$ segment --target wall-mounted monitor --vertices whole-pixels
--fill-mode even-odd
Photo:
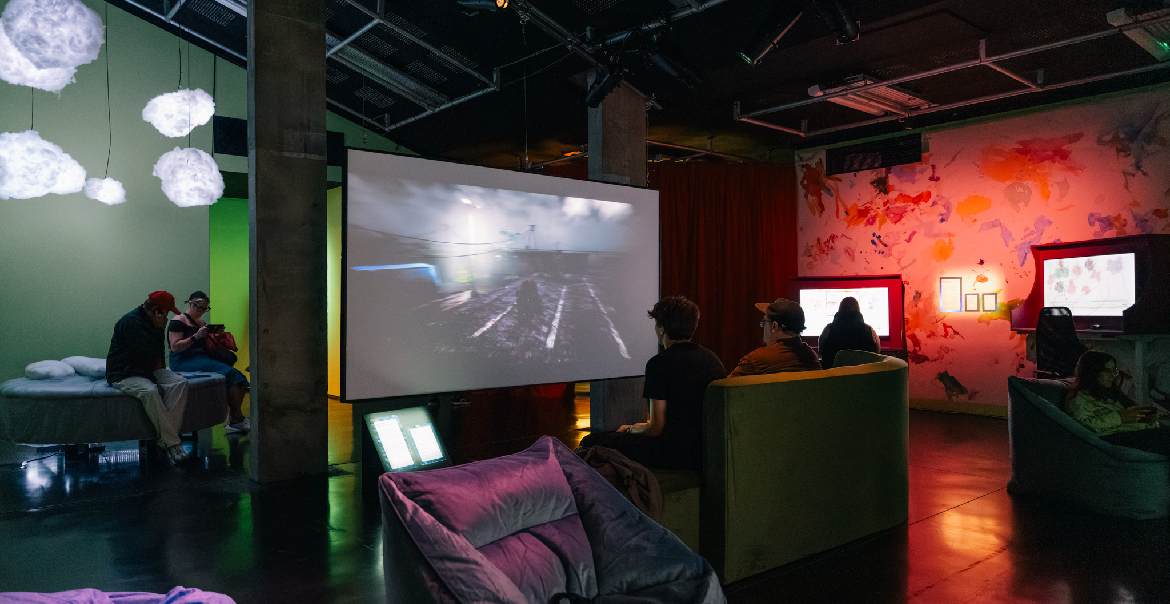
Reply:
[[[1067,307],[1076,316],[1098,316],[1121,317],[1124,311],[1136,302],[1136,284],[1135,253],[1107,254],[1062,258],[1052,258],[1043,260],[1043,288],[1044,307]]]
[[[658,352],[653,326],[645,314],[659,298],[659,228],[657,191],[465,165],[390,154],[347,149],[344,200],[342,399],[351,401],[464,390],[612,378],[640,375],[647,360]]]
[[[415,407],[390,411],[373,413],[363,416],[385,472],[397,472],[438,468],[451,465],[436,431],[429,410],[425,407]]]
[[[790,299],[799,303],[805,312],[806,328],[803,335],[815,344],[825,326],[831,322],[839,308],[841,300],[851,296],[858,300],[864,320],[877,332],[883,349],[900,350],[905,348],[904,331],[904,285],[900,276],[895,275],[879,276],[827,277],[795,277],[790,282]]]
[[[1010,312],[1012,330],[1023,331],[1035,329],[1041,309],[1048,306],[1066,307],[1071,310],[1077,330],[1110,331],[1139,334],[1170,333],[1170,313],[1165,312],[1166,302],[1170,297],[1170,279],[1165,278],[1170,271],[1170,235],[1136,235],[1086,241],[1031,245],[1035,278],[1031,293]]]

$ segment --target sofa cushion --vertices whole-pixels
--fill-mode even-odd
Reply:
[[[546,453],[542,459],[526,452],[466,465],[424,472],[390,474],[391,478],[403,494],[452,531],[461,535],[477,548],[529,528],[557,520],[576,513],[573,495],[555,458]]]
[[[1041,398],[1047,401],[1062,411],[1067,412],[1067,394],[1074,382],[1073,377],[1063,379],[1031,379],[1021,380],[1019,384]]]
[[[73,356],[62,359],[62,362],[71,366],[77,374],[84,376],[95,378],[104,378],[106,371],[106,359],[102,358],[93,358],[81,356]]]
[[[566,573],[565,560],[592,560],[592,553],[579,516],[572,514],[561,519],[529,528],[486,545],[478,549],[486,559],[509,577],[529,602],[547,602],[554,594],[562,592],[580,594],[585,592],[578,573]]]
[[[61,361],[51,360],[45,360],[27,365],[25,369],[25,378],[32,380],[39,380],[64,378],[75,375],[75,370],[69,365]]]

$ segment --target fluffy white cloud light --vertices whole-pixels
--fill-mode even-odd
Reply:
[[[12,84],[29,86],[56,93],[72,81],[77,67],[96,59],[104,39],[104,27],[99,16],[79,0],[10,0],[0,16],[0,78]]]
[[[224,181],[216,163],[210,155],[198,149],[192,148],[181,149],[178,147],[160,157],[153,170],[153,174],[161,179],[163,191],[172,202],[181,207],[188,207],[213,204],[223,195]]]
[[[85,170],[56,144],[46,141],[35,131],[30,130],[22,133],[0,133],[0,199],[28,199],[40,197],[49,193],[67,194],[81,191],[85,185]]]
[[[95,178],[91,178],[85,182],[85,194],[88,198],[96,200],[109,205],[124,203],[126,199],[125,189],[119,181],[109,178],[99,179]]]
[[[143,119],[153,125],[163,134],[169,138],[185,136],[196,127],[207,123],[214,113],[214,102],[211,96],[202,89],[185,89],[160,95],[150,100],[142,112]]]

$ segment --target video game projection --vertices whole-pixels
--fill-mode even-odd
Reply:
[[[579,381],[641,375],[646,361],[658,351],[652,324],[645,314],[659,297],[659,244],[657,191],[347,149],[342,391],[343,400],[356,400],[532,384]]]

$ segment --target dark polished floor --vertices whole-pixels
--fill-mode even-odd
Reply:
[[[225,435],[219,427],[196,465],[179,469],[160,459],[142,464],[135,443],[124,443],[82,460],[65,460],[45,450],[0,443],[0,591],[59,591],[91,586],[107,591],[166,591],[177,584],[225,593],[239,602],[381,602],[383,598],[380,525],[376,507],[362,502],[352,450],[350,407],[330,402],[330,474],[325,478],[262,488],[246,479],[247,436]],[[911,510],[907,525],[725,587],[730,602],[936,602],[1137,603],[1170,601],[1170,547],[1164,521],[1137,522],[1105,518],[1012,497],[1004,490],[1009,474],[1005,420],[915,411],[911,415]],[[517,414],[515,401],[474,395],[452,415],[451,429],[468,437],[450,453],[460,461],[520,450],[542,433],[554,434],[574,446],[582,434],[574,429],[588,402],[570,396],[546,397],[539,410]],[[506,428],[487,419],[497,415],[510,417]]]

